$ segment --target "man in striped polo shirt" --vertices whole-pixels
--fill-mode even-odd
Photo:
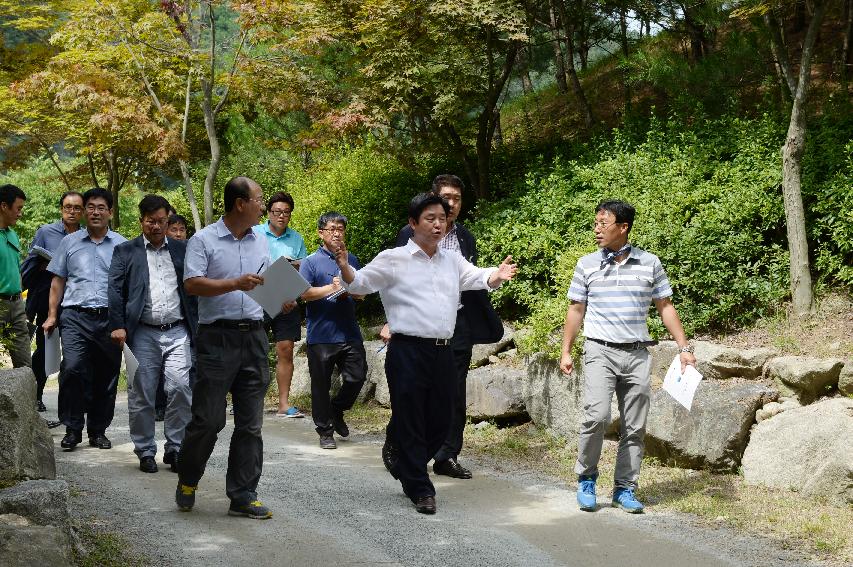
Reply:
[[[678,314],[671,301],[672,292],[667,276],[657,256],[630,245],[627,240],[636,213],[632,205],[621,201],[604,201],[597,206],[593,228],[599,251],[578,259],[568,294],[570,302],[565,321],[560,366],[564,374],[570,374],[574,366],[571,351],[583,321],[586,340],[584,344],[584,416],[580,428],[578,456],[574,472],[580,476],[577,497],[580,510],[592,511],[596,509],[595,487],[604,435],[609,422],[611,397],[616,393],[621,415],[621,429],[614,478],[615,484],[611,504],[630,513],[641,513],[644,507],[634,496],[643,455],[646,420],[650,404],[650,354],[646,348],[654,343],[648,333],[647,320],[650,303],[654,302],[664,324],[679,346],[682,370],[696,362],[692,346],[688,343]]]

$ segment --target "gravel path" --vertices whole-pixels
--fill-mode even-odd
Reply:
[[[739,536],[729,531],[697,527],[688,517],[651,511],[639,517],[606,506],[593,514],[576,511],[575,494],[553,480],[525,473],[499,473],[484,463],[472,463],[476,478],[465,482],[436,477],[438,512],[434,517],[417,514],[395,481],[385,472],[379,457],[381,438],[354,433],[334,451],[320,450],[310,419],[288,420],[267,416],[264,426],[265,462],[258,495],[276,514],[272,520],[260,521],[228,517],[224,478],[231,424],[223,431],[200,485],[195,508],[190,514],[177,511],[173,500],[177,477],[163,464],[157,474],[141,473],[128,436],[126,398],[120,395],[114,421],[107,433],[114,445],[112,450],[99,450],[83,444],[71,453],[59,450],[62,428],[52,430],[55,439],[58,476],[71,484],[73,515],[86,521],[96,520],[121,533],[148,566],[203,566],[422,565],[504,566],[525,565],[699,567],[786,567],[811,564],[795,554],[774,547],[761,539]],[[50,415],[54,415],[56,390],[45,392]]]

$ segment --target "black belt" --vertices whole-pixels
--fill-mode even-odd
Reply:
[[[438,338],[431,338],[419,337],[396,333],[392,334],[392,340],[399,340],[434,346],[449,346],[450,342],[450,339]]]
[[[18,294],[0,294],[0,299],[7,301],[15,301],[21,298],[21,293],[16,293]]]
[[[627,350],[637,350],[639,349],[657,345],[659,341],[639,341],[628,343],[616,343],[590,337],[587,337],[586,340],[592,341],[608,347]]]
[[[203,327],[212,327],[236,330],[245,331],[254,330],[263,328],[263,320],[245,319],[238,320],[224,319],[220,319],[209,323],[201,324],[199,325]]]
[[[109,312],[107,307],[99,307],[95,308],[91,307],[85,307],[74,305],[65,307],[65,309],[71,309],[76,311],[85,313],[90,315],[94,315],[98,316],[105,315]]]
[[[161,325],[151,324],[139,321],[141,324],[150,328],[156,329],[162,332],[167,331],[179,325],[183,324],[183,319],[179,319],[179,320],[169,323]]]

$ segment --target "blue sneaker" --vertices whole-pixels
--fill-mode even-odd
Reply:
[[[595,511],[597,507],[596,496],[596,485],[597,475],[591,476],[579,476],[578,481],[577,500],[580,510],[585,511]]]
[[[299,409],[294,406],[292,406],[284,412],[279,412],[275,415],[278,417],[291,418],[305,418],[304,414]]]
[[[615,488],[612,499],[612,505],[629,513],[638,514],[643,513],[644,507],[635,497],[633,489],[625,488]]]

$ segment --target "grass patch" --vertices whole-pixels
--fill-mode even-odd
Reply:
[[[345,413],[345,418],[349,426],[362,432],[371,434],[384,433],[387,424],[391,414],[391,410],[382,406],[374,400],[371,400],[364,404],[355,404],[350,410]]]
[[[74,527],[85,550],[85,555],[74,550],[74,561],[76,566],[81,567],[142,567],[146,562],[141,558],[130,553],[127,541],[121,536],[106,529],[105,524],[93,518],[84,523],[76,522]]]
[[[693,514],[710,525],[724,525],[743,532],[771,538],[784,548],[807,551],[820,558],[847,561],[853,560],[853,507],[836,507],[821,499],[805,497],[794,492],[746,485],[741,477],[663,466],[657,459],[645,458],[637,498],[658,508]],[[552,435],[532,424],[499,429],[492,424],[478,427],[468,424],[465,433],[465,450],[469,453],[494,459],[496,468],[510,470],[523,467],[558,477],[571,487],[576,488],[576,476],[573,471],[577,450],[576,440],[566,440]],[[616,453],[616,442],[606,441],[600,462],[599,499],[605,499],[612,484]]]

